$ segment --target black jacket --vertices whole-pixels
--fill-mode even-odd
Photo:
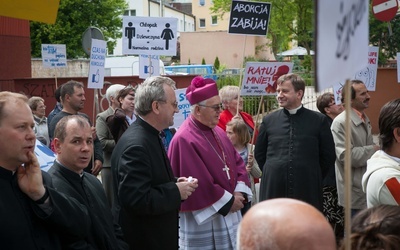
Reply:
[[[60,240],[61,236],[67,239],[84,237],[89,228],[90,222],[87,209],[75,200],[69,198],[53,189],[52,186],[51,178],[47,173],[42,172],[44,184],[49,194],[50,199],[49,212],[47,213],[38,205],[20,190],[17,181],[17,176],[10,171],[0,167],[0,188],[1,192],[0,199],[0,241],[1,249],[13,250],[30,249],[43,249],[54,250],[61,249],[61,244]]]
[[[54,186],[57,190],[77,200],[88,208],[91,222],[90,228],[85,239],[80,239],[74,242],[69,242],[65,241],[63,247],[67,249],[102,249],[107,250],[128,249],[128,245],[123,240],[122,232],[119,225],[113,224],[113,220],[110,208],[102,186],[99,180],[93,175],[83,172],[82,177],[78,174],[64,167],[55,160],[54,164],[49,171],[48,171],[52,178]]]
[[[175,179],[167,156],[163,145],[159,136],[159,131],[138,117],[136,121],[126,130],[115,147],[111,158],[114,192],[113,214],[118,220],[123,230],[125,238],[129,244],[131,249],[164,250],[174,250],[178,249],[178,212],[181,202],[180,192],[175,183]]]

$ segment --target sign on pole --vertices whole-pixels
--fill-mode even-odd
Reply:
[[[88,88],[98,89],[102,89],[103,88],[104,80],[104,68],[106,53],[106,41],[102,40],[94,39],[92,39],[91,48],[89,71],[88,80]]]
[[[272,95],[276,95],[277,80],[280,76],[292,72],[293,63],[289,62],[247,62],[246,67],[245,74],[241,86],[241,96],[255,96]]]
[[[126,55],[169,55],[173,56],[176,55],[177,39],[177,18],[144,17],[128,16],[123,16],[123,22],[122,53]]]
[[[190,113],[190,104],[186,97],[186,88],[182,88],[184,89],[177,89],[175,90],[176,100],[177,98],[179,112],[174,115],[174,123],[173,127],[177,128],[181,126],[185,119],[187,119]]]
[[[369,46],[368,57],[368,65],[363,69],[359,71],[355,74],[354,79],[357,79],[363,81],[368,91],[375,91],[376,87],[377,70],[378,66],[378,61],[379,47],[373,46]]]
[[[377,20],[388,22],[393,19],[396,15],[398,10],[398,0],[373,0],[372,3],[372,12]]]
[[[236,0],[232,1],[230,17],[229,28],[228,33],[241,34],[253,35],[260,36],[264,36],[267,34],[270,15],[271,3],[263,2],[236,1]]]
[[[41,48],[41,52],[43,65],[44,68],[58,68],[67,67],[66,44],[42,44]]]
[[[315,55],[316,59],[316,91],[321,91],[330,87],[335,83],[345,80],[354,76],[354,73],[362,69],[367,65],[368,57],[369,33],[368,14],[369,6],[368,1],[362,0],[348,0],[344,1],[316,1],[317,18],[316,23],[316,51]]]
[[[159,56],[140,55],[139,58],[139,78],[142,79],[146,79],[147,77],[154,76],[159,76],[160,74],[160,61]]]

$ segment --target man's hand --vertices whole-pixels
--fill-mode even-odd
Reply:
[[[28,155],[29,162],[24,163],[24,166],[19,166],[17,170],[17,174],[18,184],[22,192],[24,193],[34,201],[38,200],[44,196],[45,192],[45,188],[43,184],[41,169],[35,154],[29,150]]]
[[[186,200],[195,190],[198,186],[198,181],[196,178],[192,178],[190,183],[189,181],[188,183],[188,178],[184,177],[180,177],[179,176],[178,181],[176,184],[179,190],[181,198],[181,200]]]
[[[100,160],[96,160],[95,159],[94,164],[91,170],[91,173],[96,176],[98,175],[102,168],[102,162]]]
[[[238,211],[244,207],[244,204],[243,204],[245,200],[242,193],[238,192],[234,192],[234,202],[230,210],[231,213],[237,212]]]

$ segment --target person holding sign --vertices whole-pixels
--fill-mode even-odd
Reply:
[[[49,127],[49,134],[50,138],[53,138],[55,128],[59,120],[66,116],[71,115],[80,115],[84,117],[91,123],[88,115],[79,111],[83,109],[86,100],[85,95],[84,87],[83,83],[74,80],[70,80],[62,85],[61,90],[61,98],[63,106],[62,111],[57,114],[52,120]],[[85,171],[93,174],[94,175],[98,175],[102,168],[103,158],[102,146],[96,135],[94,141],[94,163],[91,162],[85,170]],[[93,133],[95,135],[95,129],[96,128],[92,127]]]
[[[236,249],[236,237],[237,227],[242,217],[240,210],[244,207],[244,203],[252,201],[252,194],[244,162],[228,138],[224,130],[217,126],[221,107],[217,86],[214,80],[197,76],[191,81],[191,85],[186,89],[186,97],[191,105],[191,114],[182,124],[172,139],[168,154],[174,174],[178,176],[192,176],[199,179],[199,186],[194,194],[181,204],[179,227],[179,244],[181,249],[191,249],[192,245],[199,249]]]
[[[368,108],[370,99],[367,88],[363,82],[359,80],[351,80],[351,104],[344,103],[346,92],[346,86],[343,87],[342,96],[342,104],[351,106],[350,114],[351,124],[351,170],[352,174],[351,199],[351,212],[353,216],[361,210],[367,207],[366,196],[362,189],[362,178],[367,168],[367,161],[380,147],[374,143],[372,134],[370,121],[364,112]],[[346,152],[345,137],[346,109],[334,119],[331,128],[335,144],[336,156],[335,171],[336,169],[336,179],[339,202],[341,206],[345,207],[345,185],[344,181],[345,167],[345,150]]]
[[[282,109],[269,114],[263,118],[255,148],[255,158],[259,165],[262,171],[262,175],[260,189],[260,201],[276,198],[292,198],[304,201],[312,205],[321,211],[323,210],[322,180],[326,175],[329,167],[334,165],[335,157],[334,144],[327,117],[321,113],[310,110],[303,107],[302,103],[305,87],[305,82],[298,74],[285,74],[278,79],[277,86],[277,101]]]
[[[255,130],[255,124],[251,115],[243,111],[243,98],[239,96],[240,90],[238,86],[227,85],[220,89],[219,94],[224,109],[220,116],[218,124],[219,128],[220,127],[224,130],[226,130],[226,124],[235,116],[241,117],[241,118],[245,123],[250,133],[251,138],[253,138],[253,134]],[[257,136],[257,131],[256,134]]]

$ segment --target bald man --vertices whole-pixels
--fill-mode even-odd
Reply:
[[[273,199],[261,202],[252,207],[246,214],[240,224],[238,232],[238,250],[289,250],[293,249],[300,250],[315,250],[313,249],[335,250],[336,246],[335,237],[332,229],[322,213],[312,206],[304,202],[297,200],[285,198]]]

